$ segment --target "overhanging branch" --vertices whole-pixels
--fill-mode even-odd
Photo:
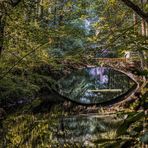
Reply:
[[[148,13],[146,13],[137,5],[132,2],[133,1],[127,0],[121,0],[123,3],[134,11],[142,18],[148,23]]]
[[[45,43],[41,45],[40,45],[34,49],[33,49],[22,57],[11,67],[8,71],[1,76],[0,75],[0,80],[1,80],[10,72],[11,72],[12,69],[21,62],[22,62],[22,60],[28,56],[33,53],[40,48],[49,44],[47,41],[46,43]]]
[[[11,1],[11,5],[14,7],[20,3],[22,1],[20,0],[9,0]]]

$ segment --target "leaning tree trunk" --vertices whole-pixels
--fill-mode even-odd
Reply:
[[[140,7],[130,0],[121,0],[124,4],[130,8],[135,12],[148,23],[148,14],[147,13],[143,11],[144,10],[140,8]],[[145,1],[144,0],[144,2],[145,2]]]

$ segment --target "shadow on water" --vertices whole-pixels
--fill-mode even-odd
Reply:
[[[62,105],[64,101],[64,98],[58,94],[54,92],[52,92],[48,95],[44,96],[41,97],[41,101],[37,106],[33,107],[31,107],[32,109],[32,111],[34,114],[39,113],[46,113],[51,111],[51,108],[55,106],[56,105],[60,104]]]

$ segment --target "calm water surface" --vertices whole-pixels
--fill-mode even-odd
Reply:
[[[91,67],[89,68],[82,69],[74,72],[61,79],[57,82],[58,86],[55,90],[61,95],[75,102],[83,104],[94,104],[106,102],[114,99],[128,92],[135,84],[135,82],[125,74],[110,68],[104,67]]]

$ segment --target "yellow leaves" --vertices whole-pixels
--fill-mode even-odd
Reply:
[[[94,37],[88,38],[89,43],[90,42],[93,42],[97,40],[98,37],[96,36],[92,36]]]
[[[34,26],[36,29],[40,29],[40,27],[39,23],[35,20],[34,22]]]
[[[146,4],[145,5],[145,10],[148,11],[148,3]]]
[[[115,5],[117,1],[115,0],[110,0],[108,1],[110,5]]]
[[[19,135],[15,134],[12,140],[12,143],[15,145],[20,143],[21,141],[21,137]]]
[[[88,17],[85,15],[81,15],[81,19],[82,21],[86,19]]]
[[[112,3],[115,3],[117,1],[115,0],[109,0],[111,4]]]
[[[103,21],[107,18],[104,17],[99,17],[99,21]]]

